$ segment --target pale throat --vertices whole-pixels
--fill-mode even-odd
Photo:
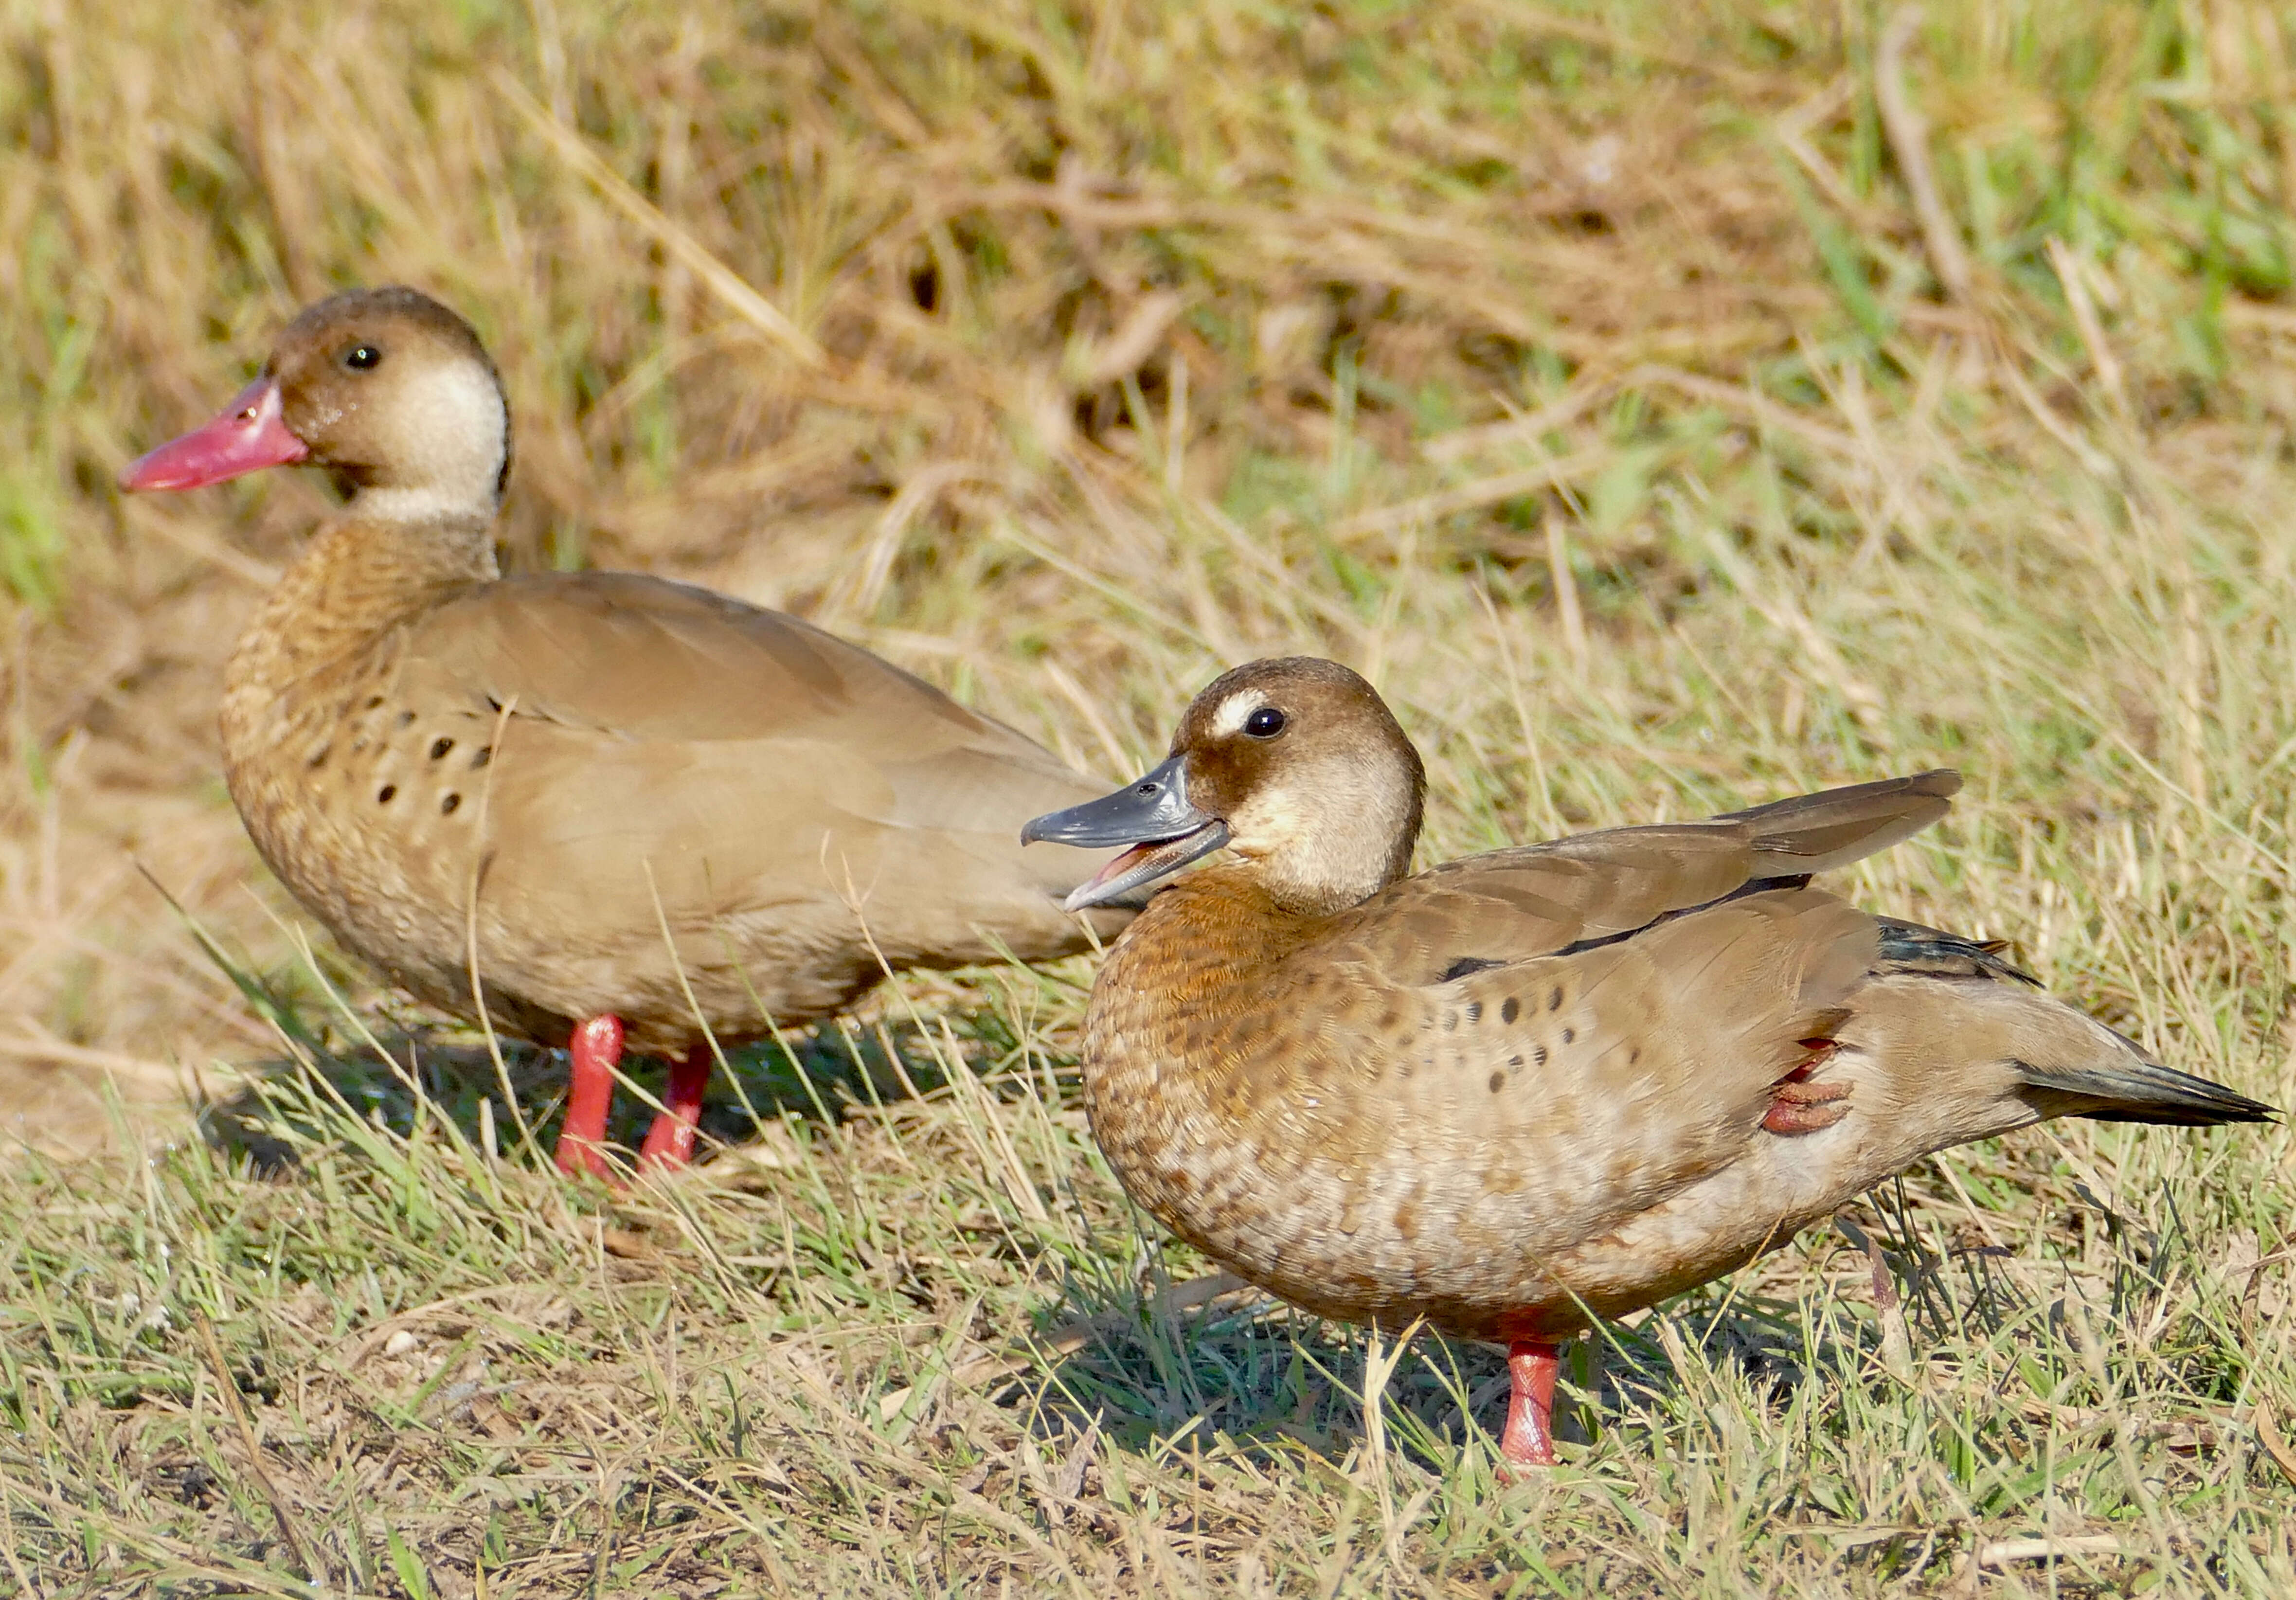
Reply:
[[[1286,903],[1303,910],[1327,914],[1357,903],[1383,888],[1407,868],[1411,803],[1407,784],[1385,782],[1385,775],[1346,767],[1324,774],[1312,788],[1314,804],[1302,807],[1281,787],[1254,796],[1230,816],[1231,849],[1256,865],[1264,882]]]
[[[453,362],[426,373],[405,391],[406,403],[389,418],[388,452],[393,464],[358,489],[352,503],[357,515],[378,521],[420,522],[455,518],[491,519],[496,512],[509,441],[507,410],[497,382],[474,362]]]

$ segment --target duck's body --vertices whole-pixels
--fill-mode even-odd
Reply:
[[[1495,1341],[1562,1336],[1730,1271],[1931,1151],[2077,1108],[2046,1066],[2124,1054],[2118,1036],[2033,990],[1980,945],[1874,917],[1813,888],[1763,887],[1736,828],[1627,829],[1457,862],[1328,918],[1301,917],[1270,901],[1243,866],[1210,867],[1159,893],[1102,969],[1086,1041],[1086,1089],[1095,1134],[1136,1200],[1193,1243],[1279,1295],[1324,1315]],[[1729,857],[1739,882],[1721,890],[1702,857]]]
[[[800,621],[704,590],[630,573],[499,575],[492,533],[507,456],[507,421],[491,365],[461,319],[408,291],[340,296],[303,314],[234,413],[131,468],[130,487],[185,488],[265,464],[309,459],[348,479],[350,504],[320,529],[246,627],[226,668],[221,731],[230,792],[266,863],[345,947],[429,1004],[577,1054],[562,1164],[594,1166],[619,1043],[680,1058],[655,1153],[683,1160],[698,1110],[705,1037],[727,1044],[833,1014],[894,969],[1069,955],[1089,938],[1057,898],[1090,873],[1088,857],[1036,862],[1013,839],[1020,820],[1101,787],[1014,732],[966,710],[919,679]]]
[[[1044,798],[1081,798],[1097,788],[1029,742],[864,652],[798,621],[686,586],[619,572],[495,578],[486,529],[409,530],[344,519],[323,531],[249,626],[227,668],[222,720],[226,775],[233,798],[268,865],[342,943],[430,1005],[470,1016],[473,940],[488,1016],[513,1033],[558,1046],[588,1016],[621,1016],[631,1047],[660,1054],[692,1047],[704,1022],[722,1043],[835,1013],[894,969],[994,960],[999,942],[1028,960],[1083,948],[1083,931],[1056,899],[1090,872],[1081,857],[1038,866],[1012,842],[1013,820]],[[457,531],[471,560],[460,576],[419,561]],[[340,631],[333,651],[311,651],[304,624],[318,614]]]
[[[1941,815],[1959,780],[1941,772],[1800,798],[1702,823],[1623,829],[1475,857],[1402,878],[1418,818],[1418,761],[1366,685],[1325,662],[1272,662],[1238,669],[1201,695],[1153,785],[1164,814],[1147,830],[1111,825],[1111,799],[1031,825],[1034,834],[1102,844],[1148,841],[1130,883],[1225,840],[1241,856],[1166,887],[1119,939],[1093,988],[1083,1064],[1095,1133],[1130,1194],[1176,1232],[1255,1283],[1320,1314],[1513,1343],[1521,1362],[1509,1453],[1546,1459],[1544,1399],[1520,1383],[1552,1381],[1552,1342],[1730,1271],[1931,1151],[2063,1113],[2197,1124],[2264,1117],[2258,1103],[2152,1063],[2133,1043],[2038,991],[1986,945],[1861,912],[1807,884],[1809,875],[1895,843]],[[1273,714],[1276,726],[1253,749],[1252,718]]]

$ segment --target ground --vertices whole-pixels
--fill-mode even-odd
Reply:
[[[712,1097],[715,1160],[616,1195],[546,1169],[560,1068],[454,1030],[373,987],[266,878],[220,789],[212,721],[224,652],[327,496],[291,474],[177,499],[122,500],[110,475],[232,394],[299,303],[349,283],[413,282],[470,314],[501,361],[518,421],[507,561],[648,568],[793,609],[914,669],[1115,781],[1151,761],[1196,688],[1250,656],[1312,650],[1369,673],[1430,759],[1428,861],[1578,827],[1704,814],[1821,784],[1951,764],[1970,781],[1947,823],[1840,881],[1864,905],[2015,942],[2024,965],[2178,1066],[2289,1105],[2296,574],[2290,23],[2266,6],[1937,0],[1923,16],[1817,3],[1393,5],[544,4],[287,8],[101,0],[0,12],[0,583],[9,628],[0,845],[0,1116],[12,1135],[0,1274],[0,1586],[28,1594],[2285,1594],[2296,1588],[2296,1301],[2289,1132],[2062,1125],[1945,1154],[1757,1267],[1582,1345],[1567,1374],[1562,1468],[1510,1487],[1490,1465],[1504,1392],[1496,1352],[1319,1324],[1221,1281],[1126,1207],[1083,1128],[1073,1061],[1089,963],[899,981],[844,1026],[742,1054]]]

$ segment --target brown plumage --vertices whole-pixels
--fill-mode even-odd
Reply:
[[[1258,662],[1222,676],[1191,704],[1165,764],[1128,791],[1030,824],[1027,837],[1135,847],[1071,901],[1136,889],[1226,843],[1236,855],[1165,887],[1117,943],[1093,987],[1083,1058],[1094,1132],[1130,1194],[1192,1243],[1273,1292],[1321,1314],[1399,1329],[1421,1317],[1443,1333],[1513,1344],[1516,1391],[1505,1444],[1510,1459],[1546,1462],[1554,1341],[1735,1268],[1931,1151],[2061,1114],[2195,1123],[2260,1120],[2269,1108],[2152,1062],[2129,1040],[2041,993],[1988,945],[1867,914],[1807,885],[1808,876],[1893,845],[1943,815],[1960,779],[1942,771],[1814,794],[1700,822],[1612,830],[1465,858],[1406,878],[1424,787],[1420,759],[1375,692],[1346,668],[1306,659]]]
[[[493,1023],[550,1046],[574,1044],[576,1080],[560,1162],[595,1168],[619,1043],[676,1057],[669,1103],[647,1150],[673,1161],[689,1153],[706,1066],[701,1023],[724,1042],[836,1013],[894,968],[1058,956],[1085,948],[1083,925],[1058,902],[1094,866],[1078,852],[1038,862],[1013,839],[1024,817],[1101,788],[1014,731],[966,710],[925,683],[805,623],[689,586],[621,572],[500,577],[492,537],[509,457],[508,415],[495,369],[467,324],[413,290],[344,293],[305,310],[284,332],[262,375],[218,420],[139,461],[122,478],[129,488],[184,488],[294,460],[330,467],[350,492],[254,615],[226,667],[221,726],[229,791],[265,860],[342,944],[432,1006],[472,1016],[472,956]]]

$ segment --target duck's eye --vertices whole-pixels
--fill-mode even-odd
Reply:
[[[1286,726],[1287,719],[1283,711],[1273,707],[1262,707],[1254,710],[1244,722],[1243,730],[1249,736],[1260,739],[1271,738],[1281,733]]]
[[[375,368],[382,358],[382,353],[373,346],[363,343],[349,349],[342,357],[343,365],[351,369],[363,371]]]

